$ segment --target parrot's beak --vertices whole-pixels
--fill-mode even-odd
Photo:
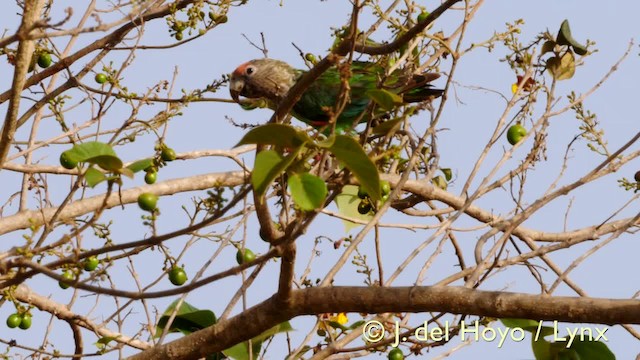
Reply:
[[[235,102],[239,103],[240,101],[239,97],[243,89],[244,85],[244,81],[243,81],[239,79],[233,79],[233,77],[230,81],[229,86],[230,95]]]

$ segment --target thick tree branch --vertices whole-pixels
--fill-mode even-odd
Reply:
[[[382,313],[389,312],[440,312],[504,318],[521,318],[539,320],[555,320],[563,322],[602,324],[640,324],[640,300],[624,300],[569,297],[558,297],[491,291],[474,290],[462,287],[398,287],[392,288],[370,287],[316,287],[292,292],[288,302],[289,306],[284,306],[275,296],[230,319],[166,344],[153,348],[131,357],[130,360],[195,359],[224,350],[238,343],[251,338],[282,322],[301,315],[336,312]]]
[[[21,93],[26,81],[26,75],[29,70],[35,47],[35,42],[29,36],[42,10],[44,4],[44,0],[39,0],[35,1],[26,1],[24,5],[24,11],[21,25],[18,31],[18,37],[20,40],[18,47],[15,61],[16,61],[11,90],[6,92],[6,97],[10,100],[1,134],[0,135],[0,171],[5,161],[14,138],[16,129],[21,97]]]
[[[144,192],[151,192],[159,196],[175,194],[181,192],[209,189],[213,187],[232,187],[245,184],[247,176],[243,171],[231,172],[213,173],[165,181],[157,184],[138,187],[111,194],[106,203],[106,209],[122,205],[136,202],[139,195]],[[11,216],[0,219],[0,235],[13,231],[26,228],[33,224],[40,225],[49,220],[58,209],[54,207],[37,210],[23,211]],[[76,201],[66,206],[59,215],[60,219],[74,218],[98,209],[104,201],[104,194]]]

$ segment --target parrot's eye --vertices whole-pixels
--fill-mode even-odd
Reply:
[[[246,75],[251,75],[255,73],[255,68],[252,66],[248,66],[245,71]]]

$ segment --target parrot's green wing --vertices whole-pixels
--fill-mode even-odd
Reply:
[[[407,76],[400,71],[395,72],[385,78],[385,69],[375,63],[361,62],[352,62],[351,67],[351,77],[349,82],[350,90],[350,100],[346,105],[343,111],[337,119],[336,128],[340,130],[348,129],[356,122],[368,121],[367,117],[363,115],[372,100],[367,91],[380,88],[402,96],[404,103],[424,101],[441,95],[442,91],[433,88],[427,83],[436,78],[438,74],[411,75]],[[315,127],[325,126],[330,118],[330,112],[334,109],[340,93],[341,85],[339,70],[333,66],[322,74],[305,92],[293,108],[293,116]]]

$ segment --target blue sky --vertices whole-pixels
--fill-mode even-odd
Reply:
[[[326,54],[333,41],[331,28],[346,24],[351,6],[347,1],[274,0],[257,2],[229,11],[229,22],[204,37],[173,50],[148,50],[137,53],[135,61],[123,74],[129,90],[141,92],[160,79],[170,80],[175,68],[177,72],[174,96],[180,95],[180,88],[201,88],[248,60],[263,56],[241,34],[258,43],[264,34],[270,57],[284,60],[297,67],[305,66],[292,42],[306,52]],[[470,24],[464,40],[466,45],[487,39],[496,31],[503,31],[506,23],[521,18],[525,20],[520,41],[527,43],[546,28],[555,34],[562,20],[569,19],[576,40],[595,40],[598,52],[589,57],[573,79],[558,83],[558,94],[565,94],[572,89],[581,94],[593,86],[625,52],[632,38],[638,38],[637,16],[640,6],[637,1],[525,1],[504,0],[486,2]],[[504,107],[504,101],[492,93],[466,88],[473,85],[509,94],[515,75],[506,64],[498,61],[504,54],[504,49],[498,45],[492,53],[480,48],[461,59],[456,74],[458,103],[451,99],[441,121],[442,131],[439,135],[442,166],[452,167],[459,179],[449,190],[458,193]],[[262,123],[270,117],[270,110],[244,111],[236,104],[194,103],[169,128],[167,141],[178,153],[206,149],[228,149],[235,145],[244,132],[228,123],[227,116],[239,122]],[[636,111],[637,81],[640,77],[637,43],[629,57],[603,86],[585,102],[585,107],[597,114],[611,149],[616,149],[639,130]],[[573,229],[603,221],[631,196],[617,187],[616,178],[631,178],[640,165],[636,160],[623,172],[600,180],[581,189],[572,198],[561,198],[552,203],[548,210],[533,217],[525,225],[547,231],[561,231],[565,225],[565,211],[571,201],[572,205],[566,226]],[[633,236],[623,236],[595,254],[570,275],[592,296],[628,298],[639,290],[639,282],[630,275],[637,273],[637,261],[640,245]],[[538,165],[529,180],[527,200],[532,201],[544,191],[559,170],[566,145],[577,132],[577,120],[568,112],[552,122],[549,138],[548,160]],[[400,230],[384,230],[382,240],[387,274],[391,273],[408,252],[428,236]],[[451,359],[465,359],[481,353],[495,359],[533,359],[527,340],[520,343],[507,341],[501,349],[494,342],[480,342],[455,353]],[[196,306],[221,312],[241,282],[237,277],[194,292],[186,300]],[[204,158],[192,161],[172,163],[159,174],[161,180],[211,172],[238,169],[229,160]],[[104,216],[117,222],[112,232],[119,243],[143,238],[147,230],[140,225],[140,211],[131,205],[126,210],[114,209]],[[322,234],[336,240],[345,234],[337,219],[322,217],[298,242],[298,276],[304,268],[315,237]],[[525,269],[511,269],[487,281],[484,288],[534,293],[540,290]],[[180,205],[197,193],[170,196],[161,200],[160,234],[175,229],[186,222]],[[616,325],[608,331],[609,346],[619,359],[631,359],[639,352],[639,342]],[[572,153],[571,170],[562,184],[575,180],[603,159],[587,150],[585,142],[577,142]],[[275,291],[277,264],[271,263],[249,292],[249,305],[262,301]],[[210,255],[211,244],[200,242],[190,250],[185,261],[187,271],[192,275]],[[148,25],[142,44],[159,44],[173,43],[162,20]],[[311,276],[321,278],[339,255],[327,241],[320,245],[322,259],[316,263]],[[451,249],[446,247],[443,255],[428,274],[425,284],[436,282],[451,272]],[[142,280],[152,281],[163,266],[159,253],[153,253],[140,262]],[[150,155],[154,139],[148,138],[128,146],[122,156],[126,162]],[[49,290],[57,301],[67,302],[71,292],[61,293],[50,279],[35,278],[28,284],[46,294]],[[434,249],[431,245],[394,285],[409,285]],[[594,244],[587,244],[551,257],[563,268]],[[352,267],[344,267],[335,284],[361,285],[363,279]],[[296,331],[290,335],[295,346],[303,338],[312,318],[302,318],[291,321]],[[258,238],[254,219],[250,221],[248,244],[255,252],[267,252],[267,245]],[[511,205],[498,202],[505,197],[506,192],[480,200],[479,205],[500,212]],[[459,21],[459,14],[445,16],[434,24],[432,31],[452,29]],[[37,153],[43,163],[55,164],[63,147],[51,147]],[[267,359],[282,358],[286,344],[284,335],[274,339]],[[109,124],[118,124],[128,114],[123,107],[115,107],[104,120]],[[233,264],[235,251],[229,248],[214,267],[217,272]],[[15,30],[15,11],[0,13],[0,24]],[[142,312],[135,312],[127,329],[133,333],[145,319]],[[43,139],[55,134],[56,124],[52,121],[44,124],[40,134]],[[3,170],[0,180],[4,184],[17,184],[19,176]],[[2,89],[7,89],[9,68],[5,62],[0,67]],[[476,237],[470,235],[462,240],[470,259]],[[416,221],[392,213],[385,217],[386,222]],[[523,146],[505,169],[511,169],[527,151]],[[361,246],[361,252],[374,256],[371,238]],[[51,177],[51,183],[65,190],[69,180]],[[79,299],[78,309],[89,309],[95,299]],[[160,299],[152,302],[161,311],[174,299]],[[163,108],[157,105],[141,112],[141,117],[148,117]],[[52,335],[52,341],[68,338],[67,328]],[[176,254],[182,247],[178,238],[167,244]],[[129,276],[124,265],[114,268],[114,276]],[[125,188],[143,185],[141,176],[125,184]],[[384,29],[372,37],[380,41],[390,40]],[[448,346],[430,352],[433,356],[460,343],[453,340]],[[7,198],[16,188],[2,188],[0,198]],[[43,325],[49,319],[41,312],[33,318]],[[490,156],[489,163],[503,154],[499,146]],[[565,287],[560,287],[557,295],[576,295]],[[420,1],[429,9],[436,8],[438,1]],[[116,62],[126,55],[122,51],[107,58]],[[412,325],[427,319],[418,314],[412,316]],[[6,305],[0,308],[0,319],[11,312]],[[426,117],[419,116],[414,119],[419,130]],[[626,209],[620,217],[632,215],[637,206]],[[228,98],[227,88],[223,88],[216,96]],[[77,111],[78,124],[88,117]],[[546,271],[545,278],[550,284],[555,278]],[[60,2],[57,11],[73,2]],[[5,235],[8,243],[16,242],[12,235]],[[23,129],[18,135],[24,140],[28,133]],[[60,201],[59,194],[53,194],[54,201]],[[369,24],[371,19],[363,18],[363,24]],[[353,314],[350,320],[356,321],[359,315]],[[245,159],[251,164],[253,154]],[[79,46],[91,40],[79,41]]]

